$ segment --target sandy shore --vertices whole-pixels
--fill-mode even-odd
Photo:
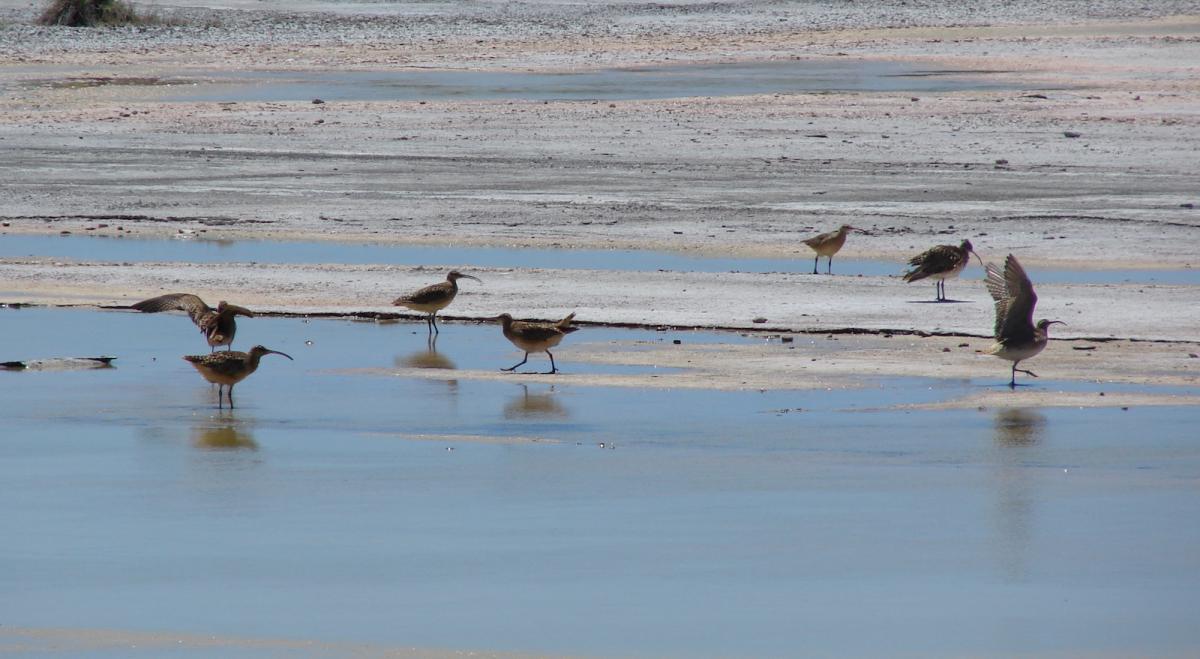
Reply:
[[[1200,8],[1194,3],[1018,3],[965,10],[936,3],[661,4],[462,3],[397,7],[312,2],[278,13],[241,1],[199,8],[153,3],[182,26],[103,31],[33,28],[28,7],[0,2],[0,142],[4,233],[95,232],[152,238],[203,230],[208,238],[305,239],[428,244],[654,249],[739,256],[808,256],[800,239],[846,222],[869,230],[852,238],[841,255],[903,260],[933,244],[969,237],[988,261],[1015,252],[1027,265],[1084,268],[1194,268],[1200,265],[1200,225],[1194,161],[1200,146]],[[932,93],[819,93],[600,102],[510,101],[167,102],[161,79],[206,81],[214,74],[247,70],[444,69],[547,71],[655,64],[797,59],[911,62],[937,70],[984,71],[1007,89]],[[891,278],[813,278],[785,275],[517,270],[480,270],[488,285],[464,294],[449,314],[478,319],[506,310],[528,317],[553,317],[571,310],[594,322],[818,332],[849,329],[987,335],[992,307],[978,280],[951,283],[964,305],[916,305],[929,291]],[[264,309],[295,313],[383,311],[393,295],[436,278],[431,270],[395,265],[112,264],[98,248],[94,261],[2,258],[5,301],[57,304],[123,304],[160,291],[187,290]],[[1194,286],[1039,285],[1039,314],[1070,322],[1057,336],[1194,342],[1200,325],[1200,294]],[[921,357],[934,343],[919,342],[882,366],[892,374],[944,373]],[[1111,370],[1071,375],[1079,360],[1062,360],[1059,377],[1119,377],[1118,362],[1091,358]],[[1168,382],[1194,381],[1195,363],[1185,355]],[[1055,372],[1060,350],[1057,343],[1039,361]]]

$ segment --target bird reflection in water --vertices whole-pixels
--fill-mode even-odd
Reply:
[[[213,427],[198,427],[193,430],[193,444],[198,448],[206,450],[222,451],[235,450],[249,450],[254,451],[259,448],[251,433],[231,425],[222,425]]]
[[[505,405],[504,416],[509,419],[520,418],[564,419],[570,416],[569,410],[559,402],[552,386],[544,393],[530,393],[528,385],[521,384],[522,393]]]
[[[1016,408],[998,410],[994,420],[996,443],[1002,446],[1026,446],[1036,444],[1040,442],[1044,433],[1046,424],[1046,417],[1036,410]]]
[[[428,339],[426,349],[406,355],[395,357],[395,364],[397,368],[436,369],[456,370],[457,366],[452,360],[437,350],[438,335],[434,334]]]
[[[1037,494],[1035,490],[1036,480],[1031,474],[1029,463],[1037,458],[1029,452],[1043,440],[1047,424],[1046,416],[1036,410],[1015,408],[998,410],[994,417],[994,441],[997,451],[995,462],[995,550],[1001,567],[1008,578],[1014,581],[1024,581],[1027,575],[1029,555],[1035,521]]]

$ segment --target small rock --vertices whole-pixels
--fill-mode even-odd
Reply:
[[[752,322],[758,324],[762,324],[768,322],[768,319],[764,317],[757,317],[752,320]]]
[[[788,336],[786,336],[781,338],[782,343],[791,343],[794,341],[794,337]]]
[[[1064,131],[1063,135],[1068,138],[1077,138],[1081,137],[1081,133],[1074,131]]]
[[[316,98],[311,101],[312,104],[317,105],[323,104],[326,102],[320,98]]]
[[[1182,203],[1179,207],[1184,208],[1191,209],[1195,207],[1195,203]],[[8,226],[6,222],[4,226]]]
[[[943,353],[947,353],[951,352],[951,349],[948,347],[944,347],[942,350]]]
[[[679,339],[674,339],[673,342],[674,345],[681,345],[682,341]]]
[[[962,343],[958,344],[958,347],[962,348],[966,348],[970,346],[969,345],[968,343]]]
[[[1008,165],[1009,161],[1006,159],[998,159],[994,161],[996,165]]]
[[[1200,358],[1200,354],[1199,356],[1197,353],[1189,353],[1188,356],[1190,358],[1197,359],[1195,358]]]

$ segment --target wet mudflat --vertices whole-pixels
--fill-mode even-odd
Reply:
[[[291,353],[297,360],[269,359],[235,391],[237,410],[216,411],[214,391],[178,356],[208,350],[185,317],[23,308],[1,312],[5,358],[116,354],[115,368],[74,372],[1,372],[0,495],[7,504],[0,613],[7,626],[166,631],[245,639],[300,639],[396,646],[582,655],[700,656],[891,653],[897,646],[923,656],[1077,653],[1190,654],[1200,645],[1190,614],[1200,599],[1200,529],[1190,522],[1200,510],[1200,449],[1194,441],[1194,409],[997,409],[913,412],[888,408],[963,395],[994,381],[918,379],[866,380],[828,391],[684,391],[458,379],[454,372],[508,366],[520,359],[493,326],[446,323],[434,354],[420,325],[256,317],[240,325],[237,347],[259,343]],[[570,345],[628,339],[706,341],[747,340],[720,334],[632,332],[587,328],[571,336],[557,356],[569,375],[621,368],[572,362]],[[444,379],[356,375],[343,369],[444,369]]]
[[[162,77],[123,77],[116,75],[40,80],[25,85],[81,89],[110,85],[154,89],[157,99],[170,102],[234,102],[331,100],[344,101],[470,101],[515,100],[551,101],[623,100],[809,92],[948,92],[970,90],[1046,89],[1003,71],[946,69],[905,62],[819,59],[635,67],[554,72],[450,70],[320,71],[188,71]]]
[[[799,253],[796,258],[742,258],[699,255],[657,250],[603,250],[386,244],[316,241],[231,240],[211,239],[191,233],[177,239],[155,239],[78,235],[4,235],[0,240],[0,258],[43,257],[129,262],[248,263],[312,264],[329,263],[352,264],[398,264],[428,266],[467,264],[474,267],[510,267],[572,270],[726,272],[812,272],[812,253]],[[1038,268],[1038,281],[1049,283],[1087,283],[1091,284],[1150,283],[1174,285],[1200,285],[1200,269],[1072,269]],[[906,262],[838,257],[835,272],[844,275],[882,276],[899,275],[907,268]],[[827,263],[822,257],[818,272],[826,273]],[[967,274],[984,272],[973,263]]]

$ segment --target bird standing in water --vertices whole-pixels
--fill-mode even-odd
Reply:
[[[804,243],[816,252],[813,274],[818,274],[817,267],[821,256],[828,256],[827,274],[831,274],[832,257],[841,249],[845,242],[848,232],[852,230],[864,231],[850,225],[842,225],[838,230],[823,233],[811,238],[805,239]]]
[[[182,357],[187,361],[208,381],[218,385],[218,394],[219,410],[222,405],[222,387],[228,387],[227,393],[231,410],[234,406],[232,392],[233,386],[256,371],[263,356],[267,354],[278,354],[293,360],[291,356],[281,352],[269,349],[261,345],[255,345],[248,353],[236,351],[213,352],[207,355],[192,355]]]
[[[458,292],[457,280],[464,278],[473,280],[482,283],[478,278],[455,271],[450,271],[447,276],[446,281],[424,287],[411,294],[400,297],[393,301],[393,306],[401,306],[428,314],[427,319],[428,330],[432,334],[439,332],[436,322],[436,313],[446,307],[454,300]]]
[[[1012,375],[1009,386],[1015,388],[1015,373],[1021,372],[1033,377],[1038,377],[1033,372],[1016,368],[1019,363],[1040,353],[1048,343],[1048,326],[1055,323],[1066,324],[1061,321],[1042,319],[1033,325],[1033,312],[1038,299],[1029,278],[1015,257],[1010,254],[1006,260],[1003,272],[994,264],[987,264],[987,287],[995,302],[995,342],[987,353],[1013,362]]]
[[[960,246],[948,245],[938,245],[912,258],[908,264],[913,267],[902,276],[907,283],[931,277],[937,279],[935,301],[947,301],[944,288],[945,280],[958,277],[967,265],[971,254],[975,254],[982,266],[982,259],[974,251],[970,240],[963,240]]]
[[[514,321],[511,315],[504,313],[495,318],[502,324],[504,336],[514,345],[525,352],[524,360],[513,366],[502,370],[511,372],[527,362],[530,352],[545,352],[551,360],[552,369],[544,374],[553,374],[558,371],[550,349],[558,345],[566,334],[576,331],[579,328],[570,326],[575,314],[571,313],[556,323],[547,323]]]
[[[205,336],[208,344],[213,351],[220,346],[226,346],[229,350],[237,330],[235,316],[240,315],[253,318],[255,314],[246,308],[220,301],[215,309],[211,308],[196,295],[185,293],[174,293],[151,298],[134,304],[131,308],[147,313],[154,313],[174,310],[185,311]]]

